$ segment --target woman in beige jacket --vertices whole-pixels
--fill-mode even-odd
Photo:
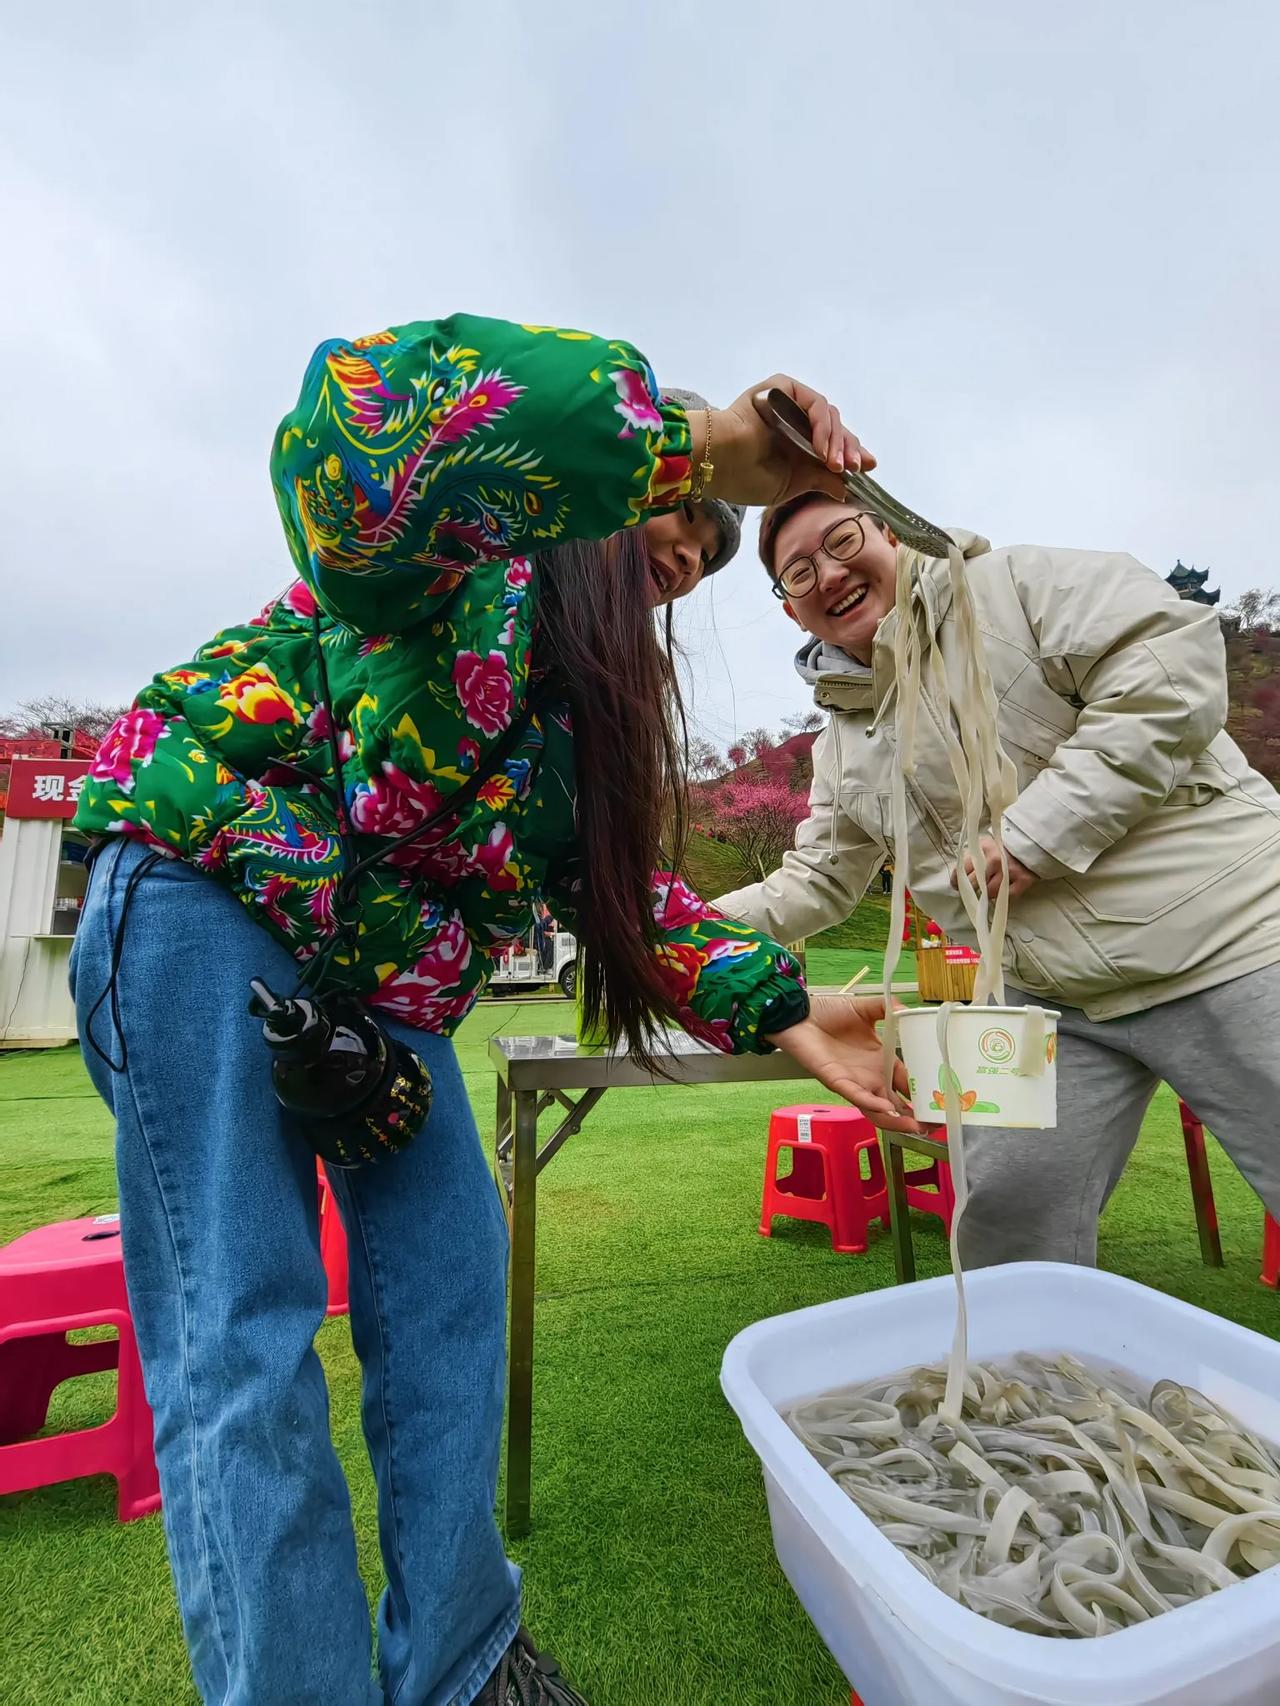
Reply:
[[[1012,892],[1005,967],[1013,1002],[1029,997],[1060,1008],[1059,1126],[1044,1142],[976,1126],[967,1140],[972,1197],[960,1234],[966,1266],[1021,1259],[1095,1260],[1097,1216],[1119,1178],[1158,1082],[1169,1081],[1221,1140],[1272,1212],[1280,1216],[1280,797],[1224,732],[1227,704],[1224,649],[1216,611],[1178,599],[1159,577],[1126,555],[1023,546],[995,549],[974,535],[958,534],[998,702],[1000,739],[1017,769],[1019,793],[1003,824]],[[913,616],[954,677],[960,662],[946,563],[921,558],[851,506],[811,493],[765,513],[760,550],[785,609],[808,634],[796,664],[830,719],[815,745],[810,814],[780,868],[765,881],[720,898],[719,908],[785,942],[810,935],[850,914],[893,847],[889,794],[893,746],[893,605],[898,575],[913,576]],[[955,888],[953,860],[961,814],[941,731],[948,713],[923,691],[915,775],[908,787],[912,896],[956,941],[974,942]],[[1001,878],[993,842],[987,841],[989,891]]]

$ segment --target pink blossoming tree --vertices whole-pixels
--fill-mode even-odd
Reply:
[[[779,864],[784,853],[792,847],[796,827],[808,814],[807,794],[790,786],[783,778],[747,774],[727,781],[714,794],[713,826],[718,839],[735,853],[745,881],[752,882],[766,878]]]

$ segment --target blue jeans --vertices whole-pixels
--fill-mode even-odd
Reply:
[[[506,1226],[450,1042],[391,1024],[428,1064],[436,1092],[430,1122],[408,1148],[382,1164],[332,1177],[350,1245],[350,1324],[363,1375],[362,1425],[376,1476],[380,1539],[387,1580],[379,1613],[379,1683],[372,1678],[368,1606],[358,1570],[349,1493],[330,1436],[326,1383],[312,1342],[325,1314],[326,1283],[319,1255],[315,1156],[276,1104],[258,1023],[246,1011],[250,977],[288,991],[297,968],[233,897],[190,866],[165,860],[140,880],[130,910],[116,990],[128,1069],[113,1074],[85,1043],[86,1066],[115,1119],[125,1273],[156,1435],[168,1548],[196,1683],[204,1701],[229,1706],[463,1706],[478,1695],[519,1625],[519,1574],[505,1558],[494,1515],[503,1394]],[[97,859],[74,948],[71,979],[81,1025],[107,982],[126,881],[145,854],[122,840]],[[105,1003],[93,1022],[93,1035],[118,1061],[121,1047]]]

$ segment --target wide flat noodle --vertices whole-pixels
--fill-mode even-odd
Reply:
[[[963,663],[957,694],[935,636],[927,631],[928,611],[914,596],[917,559],[908,554],[896,580],[894,629],[895,745],[891,798],[895,859],[889,940],[884,969],[885,1022],[883,1033],[886,1079],[890,1083],[897,1036],[892,990],[904,930],[910,839],[906,792],[916,770],[915,746],[923,680],[926,670],[963,814],[957,858],[957,888],[977,939],[980,956],[973,1002],[1004,1001],[1003,956],[1008,911],[1007,861],[1003,845],[1003,816],[1016,794],[1016,772],[999,742],[996,699],[978,629],[961,551],[953,545],[948,553],[952,604]],[[957,1076],[949,1069],[943,1073],[944,1112],[954,1191],[950,1254],[957,1290],[957,1319],[943,1412],[953,1418],[958,1415],[967,1349],[967,1309],[957,1237],[969,1196]],[[981,837],[985,830],[995,841],[1006,878],[993,905],[986,895]],[[943,1062],[950,1068],[949,1021],[953,1006],[945,1003],[938,1016],[938,1041]]]
[[[1200,1394],[1165,1380],[1144,1396],[1127,1375],[1093,1369],[1075,1357],[1022,1355],[1006,1363],[967,1363],[960,1414],[953,1424],[940,1414],[948,1373],[941,1365],[905,1371],[795,1406],[785,1419],[850,1499],[945,1593],[986,1617],[1027,1632],[1075,1638],[1108,1634],[1220,1590],[1280,1561],[1280,1475],[1257,1472],[1257,1463],[1274,1464],[1275,1449]]]

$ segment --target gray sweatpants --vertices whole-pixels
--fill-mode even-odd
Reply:
[[[1098,1217],[1120,1178],[1158,1083],[1168,1082],[1220,1142],[1273,1215],[1280,1219],[1280,967],[1279,963],[1200,993],[1121,1019],[1093,1023],[1078,1010],[1061,1008],[1058,1061],[1058,1120],[1056,1129],[1036,1132],[965,1127],[970,1199],[958,1231],[961,1257],[965,1269],[1021,1259],[1095,1263]],[[1010,1004],[1040,1000],[1009,989]]]

